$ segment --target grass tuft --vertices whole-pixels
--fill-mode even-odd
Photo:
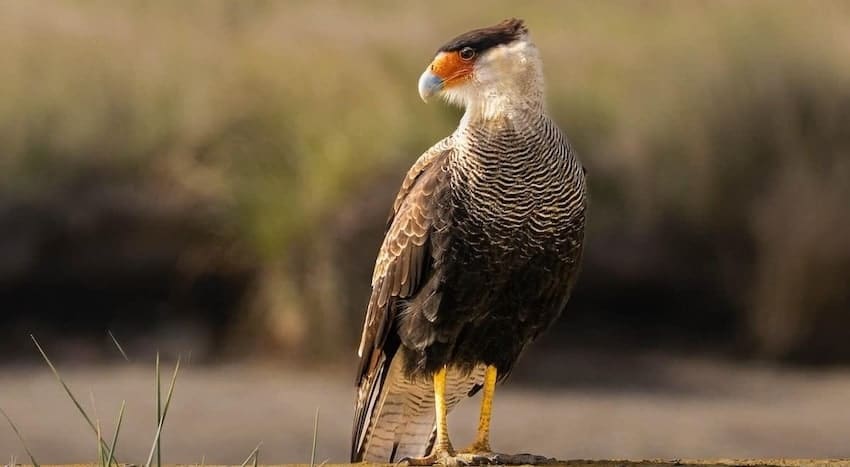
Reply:
[[[34,467],[39,467],[39,464],[30,450],[27,445],[22,435],[16,426],[6,412],[0,407],[0,412],[7,421],[19,440],[25,451],[29,457]],[[13,462],[9,465],[15,465],[14,461],[14,457],[12,457]]]
[[[98,436],[98,438],[103,447],[108,449],[104,441],[100,438],[97,427],[88,414],[82,406],[69,387],[62,378],[60,374],[35,337],[31,334],[30,336],[36,347],[51,370],[56,378],[89,426]]]
[[[119,412],[115,430],[110,448],[107,457],[107,462],[105,463],[105,467],[109,466],[113,463],[121,426],[125,409],[126,401],[122,400]]]
[[[313,467],[315,463],[315,459],[317,446],[318,430],[319,417],[320,411],[320,407],[317,407],[315,412],[314,425],[312,445],[311,451],[310,466]]]
[[[157,350],[155,365],[155,382],[156,404],[156,426],[158,427],[162,418],[161,380],[160,361],[160,354]],[[157,467],[161,467],[161,441],[158,437],[155,444],[156,447]]]
[[[164,405],[158,418],[157,429],[155,436],[145,467],[150,467],[152,462],[155,451],[159,453],[161,434],[164,423],[171,400],[180,366],[180,357],[178,356]],[[159,379],[159,354],[157,354],[156,368],[157,376],[157,399],[160,400]],[[161,467],[161,462],[160,453],[158,455],[157,466]]]
[[[97,446],[97,456],[98,462],[101,467],[107,467],[105,464],[106,454],[105,456],[104,443],[102,437],[102,433],[99,419],[96,419],[95,422],[96,426]]]
[[[261,440],[239,467],[246,467],[249,461],[253,461],[253,465],[256,467],[258,462],[259,450],[262,444]]]

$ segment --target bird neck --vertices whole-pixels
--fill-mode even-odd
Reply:
[[[461,125],[478,124],[496,121],[511,121],[519,123],[541,115],[545,112],[544,107],[544,97],[542,75],[538,70],[529,70],[528,74],[517,80],[510,83],[495,82],[489,85],[480,87],[477,92],[467,98],[464,115],[461,121]]]
[[[465,112],[460,122],[460,127],[481,126],[491,126],[495,124],[517,128],[521,128],[537,120],[545,112],[543,102],[542,92],[538,91],[531,94],[520,92],[512,92],[498,91],[467,101]]]

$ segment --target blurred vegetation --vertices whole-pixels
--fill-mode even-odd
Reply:
[[[845,2],[556,2],[467,4],[449,1],[356,3],[291,1],[75,2],[0,2],[0,245],[0,288],[16,300],[46,284],[73,283],[97,295],[107,289],[131,289],[143,315],[153,293],[159,313],[217,308],[230,335],[252,335],[260,346],[274,345],[294,355],[313,356],[349,350],[359,332],[372,264],[389,204],[405,169],[424,149],[454,128],[460,112],[440,104],[423,106],[416,94],[416,80],[439,45],[459,32],[515,15],[527,21],[544,57],[550,110],[569,135],[589,170],[592,202],[585,270],[575,309],[589,316],[606,307],[605,318],[686,324],[723,321],[737,347],[767,358],[850,358],[850,46],[850,5]],[[85,318],[94,306],[49,303],[47,316],[77,307],[73,319]],[[110,309],[127,298],[119,295],[101,308]]]

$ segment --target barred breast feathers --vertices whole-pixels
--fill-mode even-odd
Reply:
[[[466,206],[470,217],[482,225],[494,225],[501,228],[492,230],[495,236],[505,229],[514,230],[524,228],[536,238],[545,235],[550,236],[557,230],[571,225],[574,218],[582,215],[585,207],[586,188],[582,167],[562,132],[541,109],[526,108],[523,112],[515,111],[494,119],[469,119],[456,130],[449,166],[452,171],[453,192],[458,200]]]

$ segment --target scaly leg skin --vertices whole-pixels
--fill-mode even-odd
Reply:
[[[482,460],[493,455],[489,440],[490,426],[493,399],[497,375],[497,369],[493,366],[488,366],[485,371],[485,374],[482,391],[482,397],[479,421],[476,438],[472,445],[461,451],[461,455],[470,456],[470,460]]]
[[[484,383],[482,391],[482,398],[478,428],[476,438],[473,444],[459,453],[458,457],[462,463],[469,465],[495,464],[506,465],[537,465],[557,462],[556,459],[529,454],[517,454],[513,455],[494,453],[490,447],[489,438],[493,399],[497,377],[497,370],[493,365],[486,368]]]

